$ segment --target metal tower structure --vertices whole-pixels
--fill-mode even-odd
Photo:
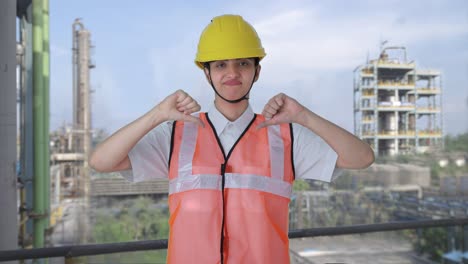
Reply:
[[[53,207],[60,211],[61,207],[61,198],[66,197],[76,199],[75,201],[80,203],[81,212],[78,224],[79,235],[76,239],[86,243],[88,234],[88,222],[87,224],[88,215],[90,179],[88,160],[91,150],[91,98],[90,77],[90,69],[95,67],[91,59],[91,33],[85,28],[80,19],[76,19],[72,26],[72,77],[73,75],[72,88],[73,98],[72,127],[64,126],[63,128],[51,133],[50,137],[52,186],[51,191],[54,195],[52,201]]]
[[[89,31],[85,29],[80,19],[76,19],[73,24],[72,28],[73,32],[73,89],[73,122],[72,127],[73,131],[72,148],[74,153],[82,153],[82,168],[78,170],[80,180],[78,184],[80,193],[85,197],[89,197],[89,172],[88,159],[91,149],[91,111],[90,88],[90,69],[95,67],[91,60],[90,54],[91,46],[91,35]]]
[[[73,24],[73,128],[77,134],[74,145],[77,152],[89,153],[91,146],[91,124],[90,89],[90,76],[89,69],[94,68],[94,64],[91,62],[90,53],[91,44],[90,39],[91,35],[89,31],[85,29],[79,18]]]
[[[399,154],[422,153],[436,150],[443,147],[442,96],[442,77],[440,71],[429,69],[418,69],[414,61],[407,61],[406,47],[382,47],[379,58],[368,61],[363,65],[358,66],[354,72],[354,131],[356,135],[371,145],[376,155],[394,155]]]
[[[95,67],[90,58],[91,43],[90,39],[92,34],[85,28],[80,20],[76,19],[72,26],[72,38],[73,42],[72,53],[73,99],[72,126],[64,126],[62,129],[52,132],[50,136],[51,159],[52,167],[54,171],[53,176],[58,175],[59,179],[55,179],[52,185],[53,191],[61,196],[70,197],[88,197],[89,187],[89,172],[88,159],[91,149],[91,113],[90,82],[90,69]],[[54,201],[59,201],[61,197],[54,197]]]

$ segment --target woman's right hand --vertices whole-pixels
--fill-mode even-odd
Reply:
[[[200,111],[201,108],[197,101],[184,91],[182,90],[178,90],[172,94],[168,96],[162,101],[154,108],[155,114],[161,116],[166,120],[179,120],[196,123],[202,126],[204,126],[201,120],[197,117],[190,115],[193,113]]]
[[[130,151],[145,134],[158,125],[165,121],[172,120],[179,120],[193,122],[203,126],[202,121],[191,114],[201,109],[198,103],[184,91],[178,90],[169,96],[144,115],[124,127],[120,129],[98,145],[89,159],[89,165],[97,171],[103,172],[107,172],[125,170],[131,168],[131,164],[128,155]]]

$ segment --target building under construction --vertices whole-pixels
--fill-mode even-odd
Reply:
[[[368,60],[366,64],[357,67],[354,72],[354,131],[356,135],[371,145],[376,155],[388,155],[422,153],[439,149],[443,147],[442,97],[442,79],[441,74],[438,70],[424,69],[419,69],[414,61],[408,61],[405,47],[382,47],[380,54],[378,59]]]

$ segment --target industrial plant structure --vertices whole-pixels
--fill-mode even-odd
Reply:
[[[90,235],[98,213],[106,207],[104,224],[116,230],[106,216],[131,215],[111,204],[116,203],[127,204],[126,200],[138,195],[167,197],[168,179],[130,184],[123,178],[95,175],[90,183],[88,159],[91,149],[91,99],[90,70],[95,67],[91,57],[91,34],[78,19],[72,25],[73,55],[73,112],[72,123],[49,134],[50,92],[49,0],[7,0],[0,4],[0,58],[0,147],[0,209],[0,262],[9,261],[25,263],[94,262],[92,256],[115,253],[110,262],[120,260],[125,252],[160,249],[167,248],[167,240],[154,240],[118,242],[117,235],[110,244],[96,245]],[[468,225],[468,196],[468,176],[464,174],[440,178],[440,185],[435,187],[430,168],[423,168],[410,164],[376,164],[367,169],[348,172],[331,185],[309,180],[311,191],[294,191],[291,197],[290,226],[293,230],[289,234],[292,263],[322,262],[327,263],[345,259],[359,263],[373,262],[376,256],[394,259],[398,257],[424,262],[426,245],[418,242],[430,240],[420,230],[431,227],[446,228],[448,251],[443,257],[445,261],[466,261]],[[355,133],[373,147],[377,155],[388,155],[434,151],[443,146],[442,101],[442,79],[439,71],[417,69],[415,62],[407,62],[405,47],[382,47],[378,58],[356,68],[353,88]],[[308,250],[311,244],[316,245],[326,240],[309,240],[313,237],[371,233],[416,228],[417,248],[393,249],[394,243],[388,244],[372,239],[373,244],[362,240],[331,241],[329,249]],[[466,154],[442,155],[438,164],[442,169],[452,163],[461,168],[466,167]],[[151,205],[158,217],[167,211],[166,200]],[[160,233],[142,231],[146,236],[138,235],[138,239],[147,239]],[[372,249],[356,253],[356,245]],[[130,217],[141,218],[141,212],[148,216],[154,216],[138,209],[138,214]],[[128,230],[118,227],[123,237],[128,238]],[[317,255],[318,251],[331,253],[323,254],[326,260]],[[133,263],[141,259],[132,254]],[[342,243],[336,249],[336,241]],[[144,255],[146,263],[150,255]]]
[[[357,67],[354,72],[354,131],[356,135],[371,145],[376,155],[389,155],[419,153],[434,151],[443,147],[442,96],[442,76],[438,70],[423,69],[417,68],[415,61],[408,61],[405,47],[382,47],[379,58],[368,61],[363,65]]]
[[[59,183],[61,186],[52,185],[57,193],[61,188],[62,196],[71,196],[88,197],[89,185],[89,168],[87,159],[91,150],[91,126],[90,69],[95,67],[90,55],[91,45],[90,39],[91,35],[89,31],[85,29],[81,21],[77,18],[72,26],[73,40],[73,101],[73,123],[71,127],[64,127],[60,130],[52,133],[50,137],[51,143],[51,164],[56,166],[59,171],[58,174],[52,173],[52,177],[60,174],[61,180],[54,180],[53,183]]]
[[[90,54],[91,47],[90,32],[86,30],[80,20],[76,19],[72,26],[73,52],[73,120],[72,125],[49,134],[49,56],[48,31],[48,10],[39,8],[36,4],[36,10],[31,13],[33,17],[40,18],[39,25],[43,27],[44,34],[33,34],[35,21],[31,16],[30,11],[23,11],[19,24],[20,40],[17,44],[17,87],[19,96],[18,101],[9,99],[14,103],[18,103],[20,128],[18,138],[19,159],[16,169],[18,175],[19,201],[20,209],[15,208],[14,212],[19,211],[19,239],[18,244],[24,247],[43,247],[46,240],[45,234],[51,231],[57,219],[61,214],[61,202],[64,197],[79,198],[81,207],[86,210],[88,206],[89,188],[89,174],[88,157],[91,151],[91,111],[90,88],[90,69],[94,67]],[[86,224],[83,220],[81,233],[87,235]],[[25,3],[25,10],[33,8],[31,3]],[[47,43],[39,47],[33,45]]]

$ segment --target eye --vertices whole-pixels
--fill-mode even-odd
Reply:
[[[239,62],[239,65],[242,66],[249,66],[250,64],[251,63],[247,60],[243,60]]]
[[[225,68],[226,64],[225,62],[217,62],[215,65],[215,67],[221,69]]]

